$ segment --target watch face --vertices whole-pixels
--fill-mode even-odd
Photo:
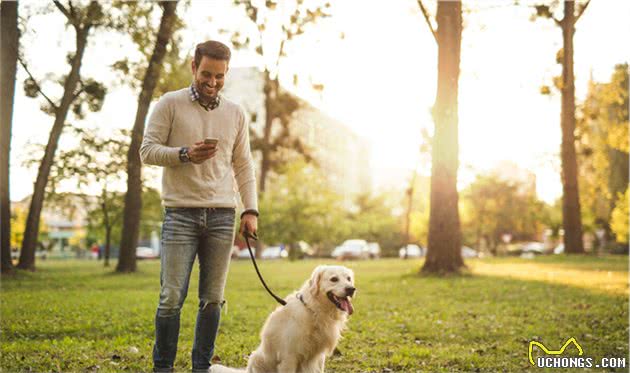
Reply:
[[[184,147],[180,149],[179,154],[179,158],[181,162],[191,162],[190,157],[188,153],[188,148]]]

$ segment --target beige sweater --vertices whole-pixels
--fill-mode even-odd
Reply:
[[[248,127],[243,108],[222,96],[219,107],[211,111],[206,111],[196,102],[191,100],[188,87],[177,91],[167,93],[158,101],[149,119],[140,150],[140,157],[144,164],[163,166],[162,195],[164,207],[236,207],[237,186],[245,209],[257,209],[257,198],[254,166],[250,149]],[[179,158],[180,147],[189,146],[208,137],[219,139],[218,151],[214,157],[200,164],[182,163]]]

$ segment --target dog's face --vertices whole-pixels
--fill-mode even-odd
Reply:
[[[318,266],[313,272],[309,281],[309,289],[314,297],[325,295],[328,300],[338,309],[351,315],[353,312],[353,307],[351,301],[355,294],[356,290],[354,283],[354,275],[353,271],[346,267],[342,266]]]

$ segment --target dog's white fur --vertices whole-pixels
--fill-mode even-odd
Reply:
[[[324,371],[325,358],[333,353],[347,321],[348,314],[335,306],[327,297],[329,291],[339,297],[346,297],[346,288],[350,287],[354,288],[354,273],[348,268],[341,266],[318,266],[299,291],[288,296],[286,306],[280,306],[269,315],[261,332],[261,345],[250,355],[246,372],[251,373],[319,373]],[[244,372],[237,370],[214,364],[210,372],[217,373]],[[303,302],[297,296],[301,295]],[[337,281],[331,281],[335,277]]]

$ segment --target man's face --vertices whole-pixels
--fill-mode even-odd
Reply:
[[[228,62],[224,60],[213,59],[203,55],[198,67],[196,66],[194,60],[192,62],[192,69],[195,85],[201,97],[206,100],[217,97],[219,91],[223,88],[226,74],[228,70]]]

